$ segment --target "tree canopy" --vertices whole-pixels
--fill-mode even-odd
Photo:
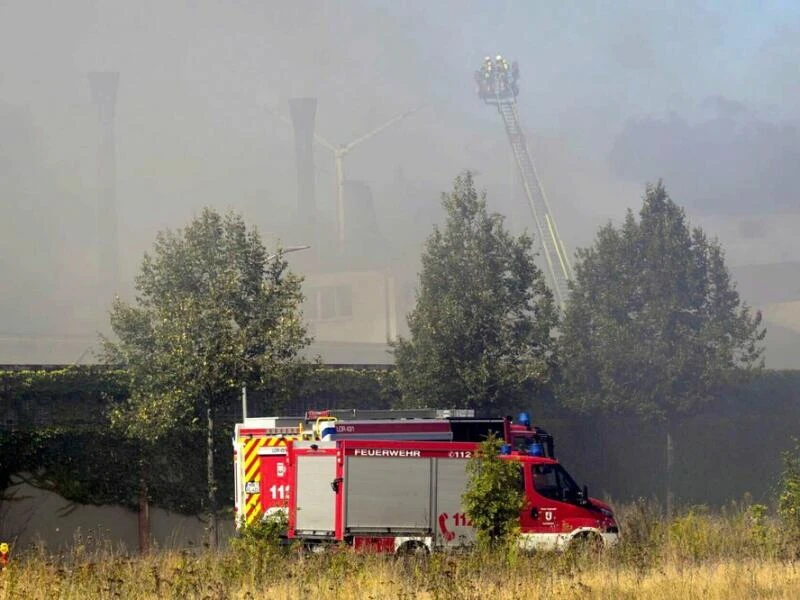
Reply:
[[[395,352],[399,386],[407,402],[419,405],[484,409],[514,403],[525,392],[549,380],[555,358],[553,332],[559,316],[540,269],[535,265],[531,238],[525,234],[515,238],[505,229],[501,215],[487,213],[485,194],[477,193],[471,173],[467,172],[455,180],[453,192],[443,195],[442,202],[447,214],[444,230],[435,227],[424,248],[416,305],[407,318],[411,337],[397,341]]]
[[[309,342],[298,308],[302,299],[299,278],[288,271],[280,249],[273,257],[268,255],[257,231],[248,230],[242,218],[232,213],[223,216],[208,208],[183,230],[159,232],[152,253],[146,254],[135,282],[137,295],[133,305],[116,298],[111,309],[111,324],[117,339],[105,341],[106,360],[125,368],[130,378],[131,399],[114,415],[116,423],[131,436],[151,442],[193,423],[206,423],[209,503],[212,520],[215,508],[213,455],[214,415],[223,402],[230,402],[244,384],[275,388],[296,368],[299,350]]]
[[[722,384],[741,373],[763,366],[763,339],[765,335],[760,313],[754,313],[740,298],[726,268],[722,249],[716,240],[710,240],[700,228],[690,229],[684,211],[671,200],[662,184],[647,187],[638,221],[631,210],[620,228],[609,224],[601,228],[593,245],[578,251],[571,297],[567,306],[560,340],[563,362],[563,384],[560,394],[567,404],[582,409],[627,410],[648,418],[669,419],[698,409],[713,399]]]

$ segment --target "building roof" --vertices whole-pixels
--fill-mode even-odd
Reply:
[[[99,362],[100,340],[98,336],[62,335],[6,335],[0,335],[0,365],[10,367],[30,366],[35,367],[78,364],[95,364]],[[389,345],[383,344],[332,342],[317,342],[308,347],[303,353],[306,358],[313,359],[319,356],[323,363],[333,365],[371,366],[379,367],[394,364],[394,358],[389,352]]]

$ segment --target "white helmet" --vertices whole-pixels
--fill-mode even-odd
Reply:
[[[501,62],[503,59],[504,58],[500,55],[497,55],[496,57],[496,61]]]

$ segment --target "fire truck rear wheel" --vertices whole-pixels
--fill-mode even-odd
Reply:
[[[412,556],[421,557],[426,556],[430,553],[428,548],[422,541],[406,541],[396,551],[397,556]]]

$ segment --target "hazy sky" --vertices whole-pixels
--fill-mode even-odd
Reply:
[[[800,10],[795,2],[615,2],[504,0],[340,0],[334,1],[202,0],[0,0],[0,183],[2,276],[21,285],[5,286],[0,331],[50,329],[81,330],[92,311],[84,307],[95,270],[97,117],[85,75],[92,70],[120,71],[117,116],[118,211],[122,277],[130,279],[158,229],[185,225],[203,205],[237,209],[270,236],[291,244],[306,241],[286,238],[295,200],[292,131],[267,109],[288,113],[287,98],[303,95],[318,97],[317,132],[336,143],[348,141],[400,112],[425,103],[426,109],[361,146],[346,159],[347,175],[372,185],[379,225],[398,252],[413,256],[438,214],[438,196],[462,168],[477,168],[493,209],[508,215],[513,228],[533,227],[525,204],[512,193],[513,166],[498,114],[475,98],[471,74],[485,55],[499,52],[520,62],[520,109],[534,155],[568,246],[587,245],[599,224],[639,205],[644,182],[661,177],[694,221],[721,238],[732,264],[800,260],[800,242],[794,239],[800,216],[793,178],[800,159],[800,139],[796,131],[800,108]],[[323,213],[332,214],[335,194],[330,153],[317,151],[317,203]],[[396,183],[400,170],[415,194],[400,198]]]

